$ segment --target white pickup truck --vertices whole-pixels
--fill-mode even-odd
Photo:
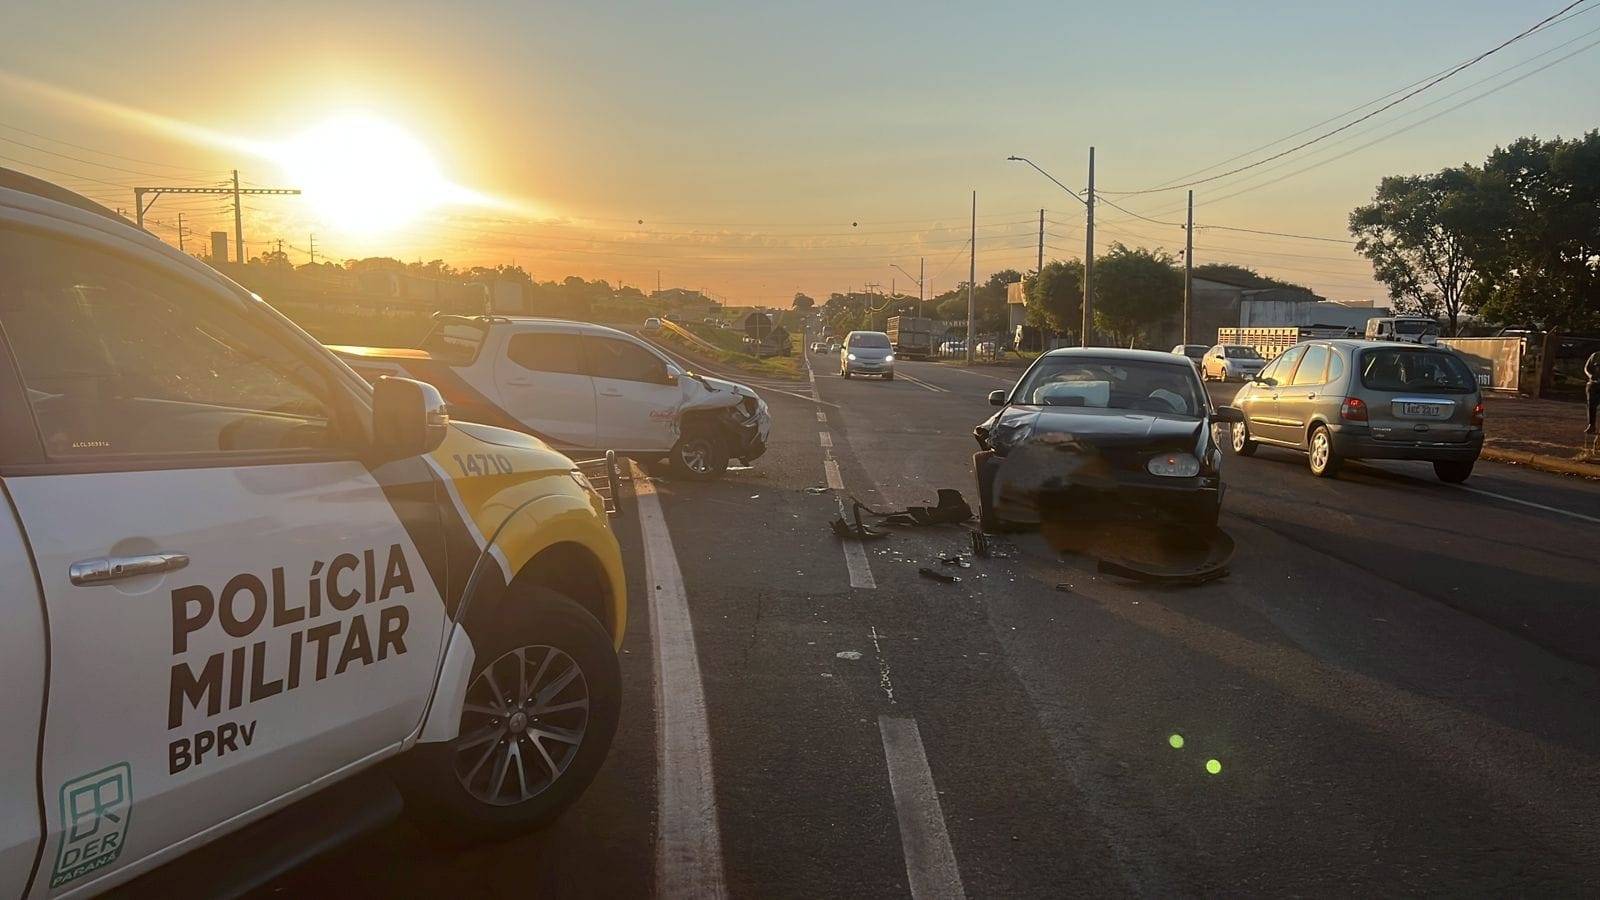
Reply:
[[[750,463],[764,453],[772,421],[766,404],[750,387],[688,371],[648,343],[624,332],[595,324],[542,318],[440,315],[419,349],[336,346],[331,348],[362,376],[403,375],[432,383],[444,393],[454,417],[527,432],[575,456],[609,449],[652,466],[666,456],[679,474],[695,479],[720,476],[731,458]]]
[[[139,895],[232,896],[403,808],[450,838],[503,837],[548,821],[580,795],[605,758],[621,711],[617,651],[626,625],[626,576],[602,498],[570,459],[525,434],[448,420],[443,397],[427,384],[395,377],[370,385],[256,296],[92,202],[39,180],[0,168],[0,709],[0,896],[34,898],[95,894],[139,878]]]

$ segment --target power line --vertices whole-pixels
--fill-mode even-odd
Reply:
[[[1317,143],[1374,117],[1425,91],[1496,53],[1540,30],[1587,0],[1573,0],[1567,6],[1514,36],[1410,90],[1393,100],[1350,121],[1307,140],[1259,160],[1215,175],[1171,185],[1134,191],[1117,191],[1107,192],[1122,196],[1132,196],[1188,188],[1231,176],[1286,156]]]
[[[166,174],[154,173],[117,166],[50,150],[0,135],[0,140],[46,155],[98,167],[140,176],[169,179],[174,177]],[[201,183],[202,179],[188,178],[181,178],[176,180]]]
[[[223,173],[219,171],[152,161],[117,154],[91,147],[66,141],[5,123],[0,123],[0,128],[27,135],[50,142],[116,159],[148,165],[215,176]]]

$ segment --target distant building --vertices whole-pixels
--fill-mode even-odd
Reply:
[[[1005,332],[1010,335],[1015,332],[1016,328],[1026,323],[1026,299],[1025,282],[1020,281],[1007,284],[1007,318]]]
[[[1292,288],[1255,288],[1218,278],[1194,277],[1192,281],[1191,320],[1191,339],[1197,343],[1214,343],[1219,328],[1244,327],[1273,327],[1323,325],[1349,327],[1362,331],[1368,319],[1390,315],[1390,309],[1370,303],[1343,303],[1320,299],[1307,290]],[[1173,346],[1181,340],[1181,323],[1176,316],[1146,337],[1150,346]]]

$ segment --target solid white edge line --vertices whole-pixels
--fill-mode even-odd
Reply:
[[[637,470],[633,483],[643,546],[656,668],[655,695],[658,732],[658,793],[655,879],[656,895],[663,898],[700,897],[721,898],[727,895],[713,776],[708,719],[695,639],[682,576],[655,487]]]
[[[879,715],[879,724],[891,789],[901,834],[909,891],[914,900],[959,900],[965,896],[956,861],[918,727],[913,719]]]
[[[1590,516],[1563,509],[1464,485],[1457,485],[1459,489],[1469,492],[1561,515],[1595,524],[1600,524],[1600,518]]]

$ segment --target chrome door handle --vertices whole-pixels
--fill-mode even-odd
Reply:
[[[180,553],[157,553],[152,554],[122,557],[101,557],[76,562],[70,566],[69,577],[72,584],[83,586],[105,583],[122,579],[179,570],[186,567],[190,560],[188,555]]]

